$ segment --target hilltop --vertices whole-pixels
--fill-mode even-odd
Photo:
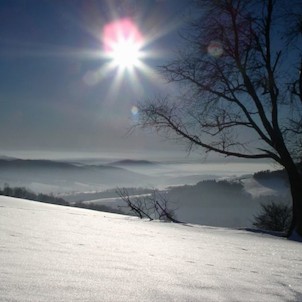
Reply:
[[[256,234],[241,230],[144,221],[133,217],[40,203],[0,196],[0,232],[1,238],[0,259],[1,263],[0,270],[1,285],[0,300],[20,302],[38,301],[42,302],[63,301],[144,302],[167,301],[183,302],[220,301],[250,301],[264,301],[268,302],[301,301],[302,297],[301,280],[302,263],[301,261],[302,247],[301,243],[263,234]]]

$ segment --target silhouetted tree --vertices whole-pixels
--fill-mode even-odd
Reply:
[[[302,29],[302,8],[301,1],[291,0],[289,6],[286,0],[194,0],[195,5],[193,13],[195,17],[186,31],[182,33],[186,46],[173,61],[161,67],[160,70],[168,81],[182,84],[183,94],[172,100],[167,97],[150,100],[139,104],[140,118],[138,124],[143,127],[152,127],[170,138],[183,140],[188,143],[188,148],[201,147],[207,152],[215,152],[222,155],[248,159],[270,159],[285,167],[291,188],[293,217],[289,233],[296,229],[302,236],[302,180],[296,164],[301,159],[302,133],[302,51],[301,47]]]

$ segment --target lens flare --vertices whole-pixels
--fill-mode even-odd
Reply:
[[[138,108],[135,106],[134,105],[131,109],[132,116],[133,114],[134,116],[138,114]]]
[[[223,47],[221,42],[217,41],[211,41],[208,46],[207,48],[208,54],[216,58],[219,58],[223,53]]]

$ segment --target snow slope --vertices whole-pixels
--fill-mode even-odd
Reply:
[[[177,301],[181,302],[208,301],[302,301],[302,244],[281,238],[228,229],[144,221],[132,217],[40,203],[0,196],[0,301],[102,301],[123,302],[140,301]]]

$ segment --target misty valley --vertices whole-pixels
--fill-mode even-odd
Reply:
[[[130,198],[137,199],[150,196],[155,192],[163,196],[170,211],[173,211],[174,217],[183,222],[213,226],[240,228],[251,228],[254,217],[260,210],[260,204],[272,202],[290,204],[290,197],[288,185],[285,175],[282,171],[265,172],[248,173],[242,168],[235,169],[233,164],[233,172],[226,174],[224,166],[220,170],[212,166],[185,162],[134,160],[124,159],[113,161],[102,159],[60,160],[30,160],[2,157],[0,161],[0,184],[2,188],[15,187],[24,188],[33,193],[28,199],[92,209],[97,210],[131,215],[133,214],[125,204],[124,200],[117,194],[117,188],[126,188]],[[54,197],[58,198],[59,202],[45,199],[44,194],[49,194]]]

